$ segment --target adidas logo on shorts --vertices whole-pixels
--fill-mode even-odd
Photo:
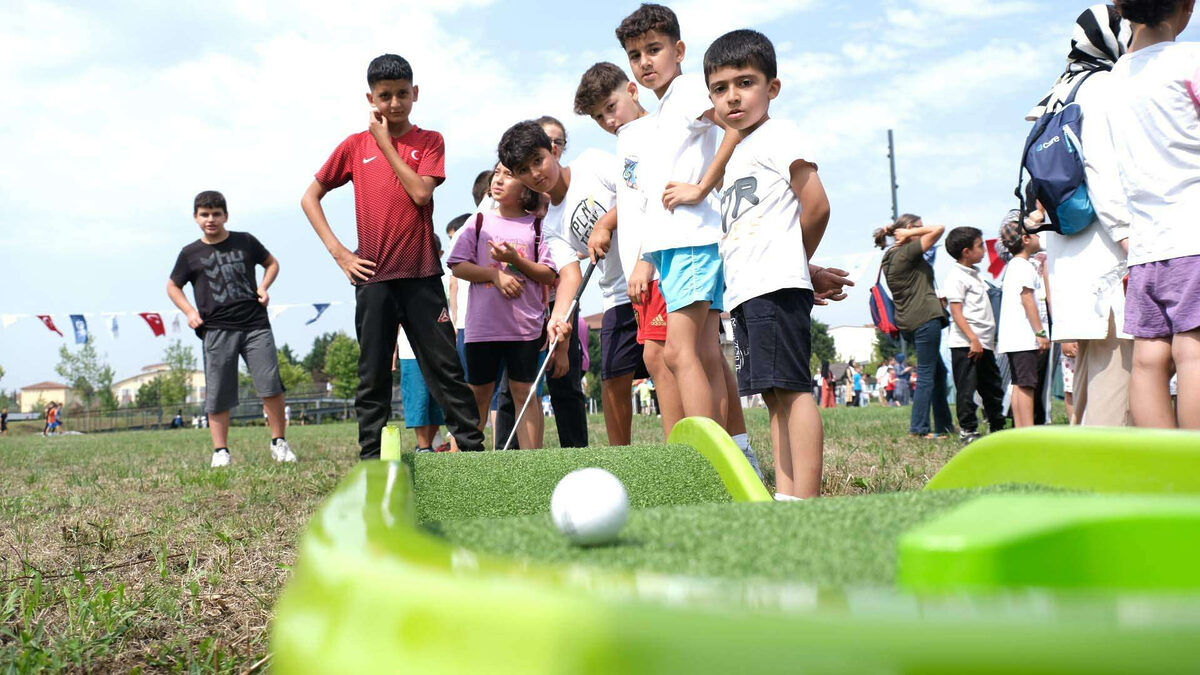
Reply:
[[[662,327],[666,326],[665,319],[661,313],[655,316],[651,322],[651,326],[656,327]]]
[[[446,323],[451,322],[451,319],[446,308],[443,308],[437,320],[438,323]]]

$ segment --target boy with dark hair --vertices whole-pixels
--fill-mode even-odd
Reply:
[[[739,29],[719,37],[704,55],[704,76],[716,112],[732,134],[742,137],[726,166],[726,186],[721,199],[722,228],[721,255],[726,271],[725,304],[731,308],[739,395],[761,394],[769,409],[776,470],[776,500],[787,501],[816,497],[820,495],[823,455],[822,421],[812,393],[811,358],[811,313],[816,297],[809,261],[823,237],[831,210],[815,164],[806,157],[803,136],[794,124],[768,118],[769,106],[780,90],[773,46],[760,32]]]
[[[228,444],[229,411],[238,404],[238,357],[244,360],[263,404],[272,437],[270,448],[275,462],[296,462],[296,457],[285,439],[284,388],[279,375],[276,347],[266,307],[269,301],[268,290],[278,275],[279,263],[253,235],[225,230],[228,214],[225,198],[217,191],[204,191],[194,199],[194,218],[202,232],[201,238],[181,250],[167,284],[167,295],[187,318],[188,324],[202,340],[206,390],[205,408],[213,444],[212,467],[225,467],[231,462]],[[197,308],[189,303],[181,289],[190,281]],[[256,282],[255,268],[258,264],[266,268],[261,283]]]
[[[472,394],[466,384],[455,346],[455,333],[441,279],[443,272],[434,241],[432,193],[444,180],[444,143],[441,134],[416,127],[408,117],[420,93],[407,60],[389,53],[372,60],[367,71],[369,113],[368,130],[350,135],[333,152],[303,196],[301,205],[315,231],[356,291],[356,331],[360,346],[356,403],[361,459],[379,458],[381,430],[390,416],[392,388],[391,359],[398,329],[403,326],[431,394],[445,412],[447,425],[462,451],[481,451],[484,443]],[[329,191],[353,181],[359,248],[353,252],[343,246],[331,230],[320,202]]]
[[[955,261],[943,285],[952,321],[948,341],[956,390],[957,410],[961,441],[969,443],[979,438],[977,408],[974,398],[977,391],[982,400],[990,431],[995,432],[1002,430],[1006,422],[1003,403],[1003,384],[993,351],[995,343],[996,323],[987,283],[976,266],[986,257],[981,230],[973,227],[959,227],[951,230],[946,237],[945,248]]]
[[[718,334],[724,282],[718,243],[721,236],[719,212],[713,194],[738,134],[726,133],[723,142],[701,79],[696,75],[683,75],[681,67],[685,52],[676,15],[664,5],[644,4],[623,20],[615,32],[638,83],[654,92],[661,104],[653,119],[653,133],[643,134],[635,151],[639,186],[646,200],[645,223],[640,236],[640,252],[629,261],[636,263],[629,281],[630,295],[641,298],[656,268],[667,312],[665,361],[678,382],[684,415],[709,417],[724,424],[729,405],[724,358],[720,350]]]

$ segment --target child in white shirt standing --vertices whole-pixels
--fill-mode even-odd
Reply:
[[[821,241],[830,217],[829,203],[815,166],[806,157],[803,138],[795,125],[768,117],[769,102],[780,92],[774,47],[763,34],[749,30],[735,30],[715,40],[703,58],[705,78],[715,110],[730,131],[742,137],[727,165],[721,203],[723,236],[720,249],[726,272],[725,304],[730,307],[735,339],[735,359],[740,395],[761,394],[768,405],[776,472],[776,500],[783,501],[815,497],[820,495],[823,453],[823,431],[809,373],[811,317],[815,296],[808,260]]]
[[[1125,311],[1125,330],[1135,337],[1130,395],[1131,412],[1135,426],[1200,429],[1200,232],[1195,224],[1200,213],[1200,44],[1173,42],[1189,23],[1195,0],[1116,0],[1118,11],[1134,25],[1130,51],[1116,62],[1111,75],[1113,89],[1121,94],[1107,109],[1122,185],[1131,217],[1129,245],[1129,279]],[[1178,375],[1178,398],[1173,407],[1169,386],[1172,368]]]
[[[1030,257],[1041,250],[1040,240],[1037,234],[1026,234],[1019,223],[1009,218],[1000,230],[1001,245],[1014,255],[1005,270],[999,327],[996,351],[1008,355],[1013,387],[1011,406],[1015,428],[1034,425],[1034,396],[1039,387],[1040,374],[1045,372],[1050,343],[1035,296],[1039,275]]]

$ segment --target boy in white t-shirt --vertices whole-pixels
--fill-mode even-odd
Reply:
[[[1006,220],[1000,231],[1000,242],[1013,256],[1004,273],[1002,301],[996,350],[1008,356],[1013,387],[1011,407],[1015,428],[1035,425],[1034,397],[1046,368],[1050,344],[1035,295],[1039,275],[1030,257],[1042,250],[1038,234],[1026,234],[1020,224],[1011,218]]]
[[[815,165],[806,156],[804,139],[795,124],[769,118],[767,109],[780,90],[774,48],[763,34],[750,30],[735,30],[715,40],[704,55],[704,73],[710,97],[721,120],[742,139],[728,162],[721,202],[723,235],[720,248],[728,283],[723,297],[732,317],[739,395],[762,394],[769,410],[776,470],[776,500],[783,501],[815,497],[820,495],[823,454],[822,421],[812,393],[811,359],[811,312],[816,299],[808,261],[823,237],[831,211]]]
[[[709,417],[723,424],[729,404],[718,335],[724,283],[718,243],[720,236],[720,218],[713,190],[720,182],[723,167],[737,140],[736,134],[725,134],[724,141],[699,75],[683,75],[680,65],[686,53],[677,18],[667,6],[645,3],[623,20],[615,32],[638,83],[654,92],[661,102],[653,118],[654,131],[643,138],[644,148],[637,149],[639,182],[646,198],[646,225],[641,235],[640,259],[650,261],[659,274],[659,286],[666,303],[667,317],[666,362],[678,382],[684,415]],[[652,279],[648,266],[637,264],[630,278],[630,295],[640,295]]]
[[[1124,328],[1135,339],[1129,401],[1135,426],[1200,429],[1200,228],[1196,227],[1200,206],[1200,44],[1174,42],[1191,21],[1195,0],[1116,0],[1117,10],[1132,23],[1133,36],[1129,51],[1115,63],[1111,76],[1113,90],[1121,93],[1106,108],[1122,186],[1131,218]],[[1173,369],[1178,379],[1178,396],[1173,405],[1168,388]]]
[[[977,410],[974,398],[977,391],[982,400],[990,431],[997,432],[1005,427],[1002,380],[994,355],[996,324],[988,286],[976,266],[983,260],[985,253],[982,231],[972,227],[958,227],[947,233],[945,249],[956,260],[941,287],[944,292],[952,320],[948,341],[956,391],[957,414],[960,428],[960,440],[969,443],[979,438]]]

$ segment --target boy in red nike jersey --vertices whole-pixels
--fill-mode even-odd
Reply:
[[[385,54],[371,61],[367,74],[371,109],[367,131],[355,133],[341,142],[318,172],[300,202],[314,230],[356,290],[356,331],[360,346],[356,408],[361,459],[379,458],[381,430],[390,417],[392,385],[391,365],[397,329],[402,325],[431,394],[446,413],[447,426],[462,451],[475,451],[484,449],[476,407],[456,351],[455,333],[441,279],[443,275],[432,224],[432,191],[444,181],[444,142],[440,133],[415,127],[408,118],[418,95],[410,64],[399,55]],[[358,249],[350,252],[333,234],[320,203],[325,194],[349,181],[354,183]]]

